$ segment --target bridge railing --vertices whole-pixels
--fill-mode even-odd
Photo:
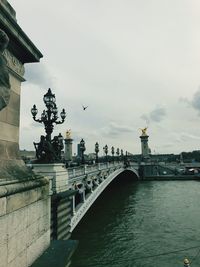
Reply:
[[[106,169],[109,169],[115,167],[123,166],[123,162],[110,162],[108,163],[100,163],[92,165],[83,165],[78,167],[70,168],[66,169],[68,170],[68,175],[69,179],[72,178],[73,178],[87,174],[99,171]]]

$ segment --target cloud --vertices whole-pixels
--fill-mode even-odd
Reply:
[[[148,114],[143,114],[141,117],[142,119],[146,121],[147,125],[151,122],[160,122],[164,119],[166,115],[166,111],[164,107],[159,106],[157,107]]]
[[[198,115],[200,115],[200,86],[199,89],[194,93],[192,101],[190,102],[193,108],[197,110],[198,111]]]
[[[187,99],[189,98],[184,97],[180,97],[179,100],[181,102],[187,104],[188,107],[191,107],[197,111],[199,116],[200,116],[200,85],[198,89],[193,95],[192,100]]]
[[[191,102],[187,99],[189,98],[184,97],[180,97],[179,100],[180,102],[185,103],[189,105],[191,105]]]
[[[182,141],[197,140],[200,140],[200,136],[198,136],[188,133],[182,133],[181,132],[180,137]]]
[[[166,110],[162,107],[158,107],[154,109],[154,110],[150,112],[150,120],[157,122],[159,122],[163,120],[166,115]]]
[[[47,88],[48,88],[50,84],[52,87],[53,82],[53,78],[51,74],[48,69],[44,63],[39,63],[34,64],[30,64],[26,65],[25,72],[25,77],[27,81],[28,82],[32,84],[36,85],[40,87]]]
[[[70,127],[80,133],[73,133],[75,141],[80,142],[81,137],[85,139],[89,152],[89,146],[93,152],[95,142],[112,144],[132,149],[135,153],[140,152],[139,128],[150,126],[152,147],[156,143],[158,147],[171,141],[169,137],[176,130],[178,135],[187,129],[194,136],[200,134],[200,126],[193,112],[199,111],[198,98],[192,99],[194,93],[199,82],[199,58],[200,26],[199,5],[198,1],[182,1],[178,0],[162,1],[158,0],[148,1],[113,0],[109,1],[84,1],[80,0],[74,1],[61,0],[59,5],[49,5],[47,0],[40,1],[40,8],[32,1],[23,0],[19,1],[9,0],[16,10],[19,25],[44,55],[43,63],[27,64],[25,76],[28,82],[22,84],[21,105],[21,128],[33,120],[29,109],[36,103],[40,115],[45,106],[41,98],[50,86],[56,96],[58,108],[66,107],[67,115],[66,124],[55,126],[55,133]],[[21,144],[27,148],[30,143],[32,148],[33,139],[39,138],[40,132],[44,132],[42,125],[36,123],[29,132],[21,130]],[[175,142],[173,147],[167,146],[162,152],[188,150],[199,146],[199,139],[186,142]],[[177,100],[180,96],[187,97],[180,100],[189,104],[190,110],[186,104],[177,106]],[[81,111],[81,103],[90,105],[86,113]],[[37,12],[37,20],[35,20],[34,12]],[[166,109],[161,106],[164,101]],[[54,80],[56,85],[51,86]],[[160,129],[161,125],[164,129]]]
[[[176,132],[172,133],[172,138],[174,141],[174,146],[178,141],[178,143],[189,142],[196,141],[200,140],[200,136],[195,135],[190,133],[185,132],[181,132],[179,133]]]
[[[131,127],[123,125],[120,125],[115,122],[109,122],[111,123],[107,126],[101,129],[100,132],[104,135],[109,136],[113,138],[114,137],[118,137],[123,134],[125,133],[129,133],[133,132],[133,129]]]

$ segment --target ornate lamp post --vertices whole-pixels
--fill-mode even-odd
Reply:
[[[104,151],[105,155],[106,153],[106,163],[108,159],[108,157],[107,159],[108,149],[107,143],[104,148],[103,147]]]
[[[123,151],[121,148],[121,160],[123,160],[123,155],[124,157]]]
[[[64,147],[63,140],[64,142],[64,139],[62,135],[61,134],[60,132],[58,136],[59,146],[59,156],[60,160],[62,157],[61,152]]]
[[[84,153],[85,149],[86,151],[85,145],[85,141],[83,139],[80,141],[80,145],[81,159],[81,163],[84,164],[85,164]]]
[[[33,106],[31,110],[31,111],[33,118],[36,122],[43,123],[45,128],[46,136],[41,136],[39,144],[34,142],[34,143],[36,151],[36,156],[38,160],[38,161],[43,162],[48,162],[47,163],[56,161],[61,160],[61,151],[63,148],[63,138],[61,134],[57,135],[59,136],[54,136],[53,140],[51,139],[51,135],[53,131],[54,125],[52,124],[61,124],[65,121],[66,115],[66,113],[64,109],[62,110],[60,114],[61,120],[58,120],[58,115],[57,117],[58,110],[56,105],[56,101],[55,94],[52,94],[51,89],[49,88],[47,93],[44,95],[43,100],[46,106],[46,110],[43,110],[42,115],[41,113],[41,118],[37,119],[36,116],[38,112],[38,111],[35,104]]]
[[[46,140],[50,142],[51,142],[51,135],[53,131],[54,125],[53,127],[54,122],[56,124],[61,124],[65,121],[66,115],[65,109],[62,109],[61,114],[60,112],[61,120],[61,121],[56,120],[58,119],[57,113],[58,113],[57,107],[55,101],[56,101],[55,94],[52,94],[51,89],[49,88],[47,93],[44,95],[43,100],[45,104],[47,109],[42,111],[41,117],[40,119],[36,119],[36,114],[37,116],[38,111],[35,104],[33,106],[31,110],[31,111],[33,118],[36,122],[43,123],[45,128],[46,136]]]
[[[99,150],[99,146],[98,142],[96,142],[95,147],[96,159],[96,163],[98,163],[98,156]]]
[[[114,156],[115,150],[114,152],[114,147],[112,145],[111,150],[111,152],[113,161],[114,163]]]
[[[128,154],[128,152],[126,151],[124,159],[124,165],[126,169],[129,165]]]
[[[119,148],[117,148],[116,153],[117,157],[117,161],[119,161],[119,158],[120,152]]]

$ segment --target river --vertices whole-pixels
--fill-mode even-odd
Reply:
[[[183,259],[186,257],[193,261],[191,267],[200,266],[200,181],[158,181],[136,182],[125,182],[121,180],[115,182],[105,190],[81,221],[72,234],[72,239],[79,239],[79,245],[72,259],[72,267],[174,267],[183,266]]]

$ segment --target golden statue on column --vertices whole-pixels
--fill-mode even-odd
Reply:
[[[143,128],[141,129],[140,127],[140,129],[142,132],[142,136],[146,136],[147,135],[147,131],[148,127]]]
[[[68,129],[66,132],[66,139],[71,139],[71,129]]]

